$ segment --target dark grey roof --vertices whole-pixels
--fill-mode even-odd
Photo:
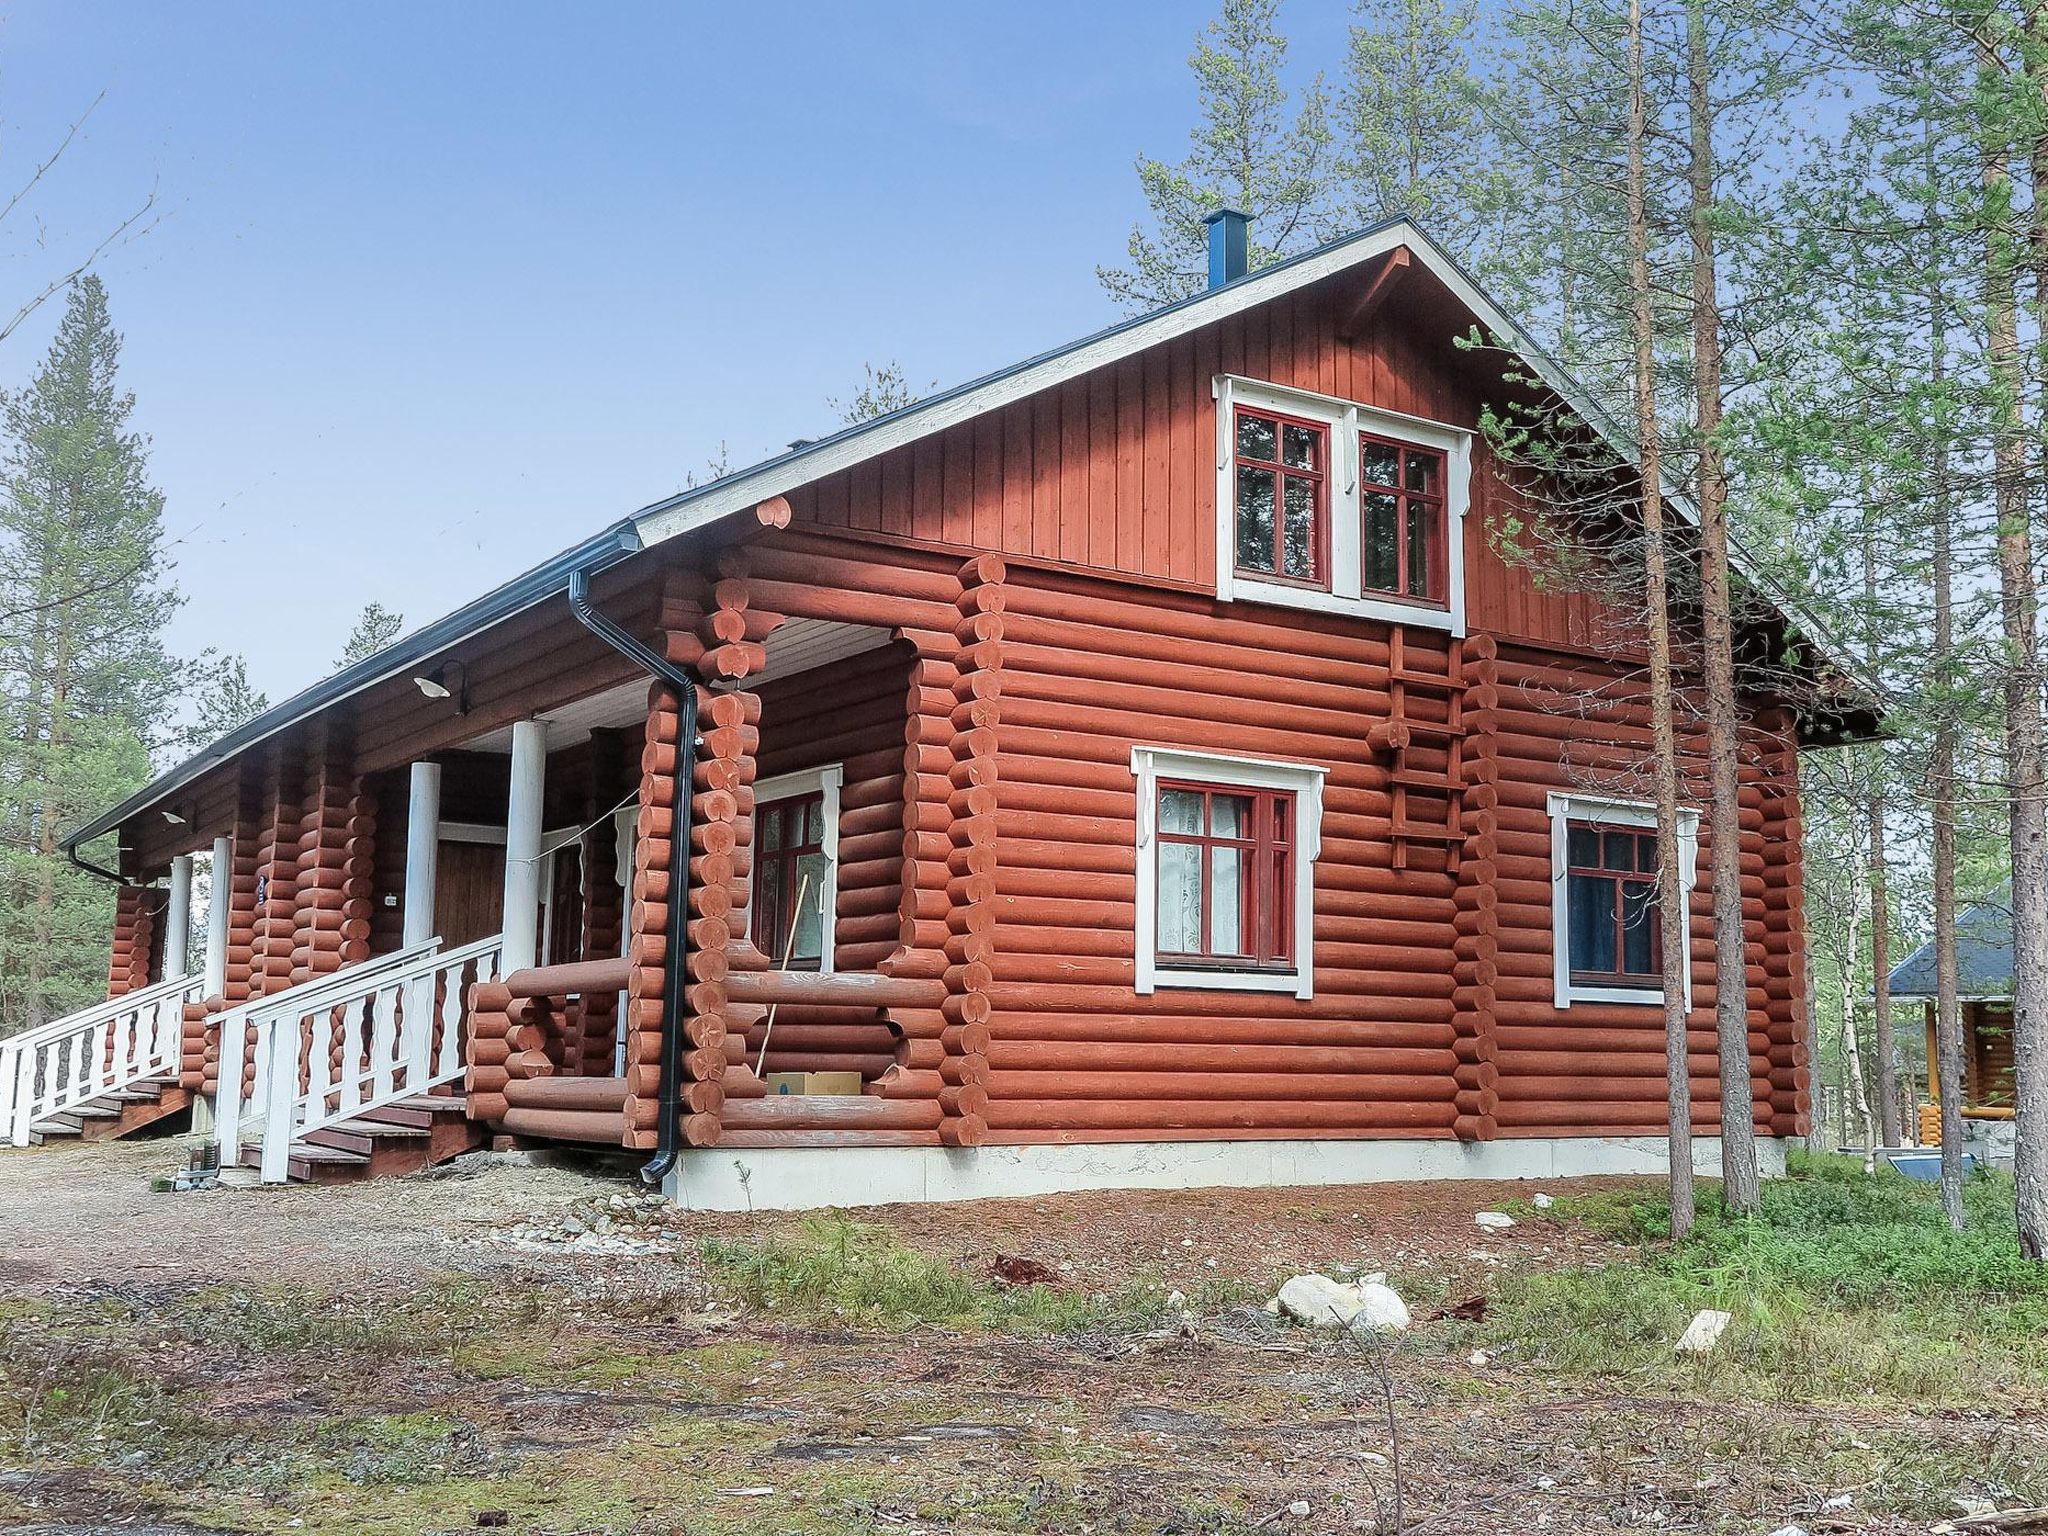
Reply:
[[[2009,997],[2013,991],[2011,885],[2009,880],[1994,891],[1961,909],[1957,917],[1958,996],[1965,998]],[[1935,950],[1932,941],[1921,946],[1892,970],[1890,984],[1893,997],[1933,997],[1936,993]]]
[[[62,839],[61,847],[72,851],[119,827],[123,821],[188,786],[208,769],[324,707],[398,673],[497,622],[566,589],[570,570],[593,572],[621,560],[641,548],[632,524],[628,519],[610,527],[435,622],[273,706],[152,781],[142,789]]]

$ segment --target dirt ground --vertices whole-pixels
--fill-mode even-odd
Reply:
[[[900,1246],[981,1281],[1000,1258],[1030,1260],[1070,1295],[1139,1298],[1052,1333],[848,1324],[736,1303],[702,1259],[705,1239],[741,1245],[808,1230],[804,1218],[669,1214],[629,1230],[654,1238],[652,1253],[579,1253],[563,1220],[635,1190],[621,1169],[503,1164],[348,1188],[152,1193],[179,1158],[165,1141],[0,1153],[0,1381],[0,1533],[281,1531],[780,1532],[1405,1532],[1925,1531],[1973,1490],[2026,1488],[2048,1463],[2041,1422],[2027,1405],[1935,1413],[1699,1399],[1616,1383],[1559,1382],[1477,1349],[1445,1311],[1517,1266],[1602,1265],[1623,1252],[1568,1222],[1526,1220],[1509,1232],[1479,1231],[1473,1213],[1530,1195],[1529,1187],[1450,1184],[1310,1190],[1102,1194],[857,1213]],[[1396,1275],[1422,1324],[1391,1358],[1276,1322],[1257,1305],[1288,1273]]]

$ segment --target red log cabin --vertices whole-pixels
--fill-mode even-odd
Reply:
[[[949,1198],[1093,1187],[1554,1176],[1658,1167],[1665,1095],[1643,684],[1602,600],[1506,554],[1519,493],[1479,426],[1521,373],[1618,443],[1591,405],[1412,223],[1392,222],[1252,273],[1233,269],[1242,216],[1220,213],[1206,292],[661,502],[261,716],[74,833],[67,846],[120,882],[108,1002],[0,1045],[12,1140],[117,1132],[189,1105],[222,1161],[274,1182],[402,1170],[496,1137],[624,1148],[688,1204],[778,1206]],[[1747,695],[1742,807],[1747,974],[1716,976],[1708,930],[1711,844],[1696,810],[1681,816],[1691,894],[1693,1116],[1711,1160],[1719,1109],[1712,1007],[1722,984],[1747,990],[1756,1124],[1769,1168],[1806,1125],[1799,750],[1873,727],[1807,632],[1758,598],[1752,628],[1806,685]],[[193,934],[195,862],[215,893]],[[1477,325],[1504,350],[1458,345]]]

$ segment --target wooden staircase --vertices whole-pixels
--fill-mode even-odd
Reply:
[[[290,1145],[287,1178],[294,1183],[332,1184],[411,1173],[483,1146],[489,1129],[467,1117],[465,1098],[458,1094],[413,1096],[363,1111],[348,1119],[317,1128]],[[262,1147],[250,1144],[241,1148],[241,1168],[258,1171],[262,1165]]]
[[[31,1121],[29,1135],[32,1146],[65,1138],[89,1143],[115,1139],[158,1122],[189,1108],[192,1094],[169,1078],[138,1079],[123,1087]]]

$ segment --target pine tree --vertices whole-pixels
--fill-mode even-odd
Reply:
[[[1301,249],[1320,236],[1330,172],[1330,136],[1320,76],[1290,116],[1282,74],[1289,45],[1277,29],[1278,0],[1223,0],[1222,12],[1199,39],[1190,63],[1196,77],[1202,122],[1191,132],[1192,152],[1177,166],[1140,155],[1136,166],[1152,229],[1134,225],[1128,242],[1129,268],[1098,268],[1098,278],[1113,299],[1135,311],[1157,307],[1197,293],[1207,280],[1205,217],[1220,207],[1232,206],[1252,216],[1253,268]]]
[[[105,883],[69,866],[58,848],[63,834],[85,816],[131,791],[148,775],[150,731],[172,687],[173,670],[160,637],[177,600],[166,583],[161,494],[148,482],[146,440],[128,425],[134,399],[117,386],[120,336],[112,329],[104,287],[90,275],[72,286],[54,341],[29,387],[7,398],[0,420],[6,444],[0,475],[0,757],[0,1031],[41,1023],[102,993],[111,898]]]
[[[911,386],[900,363],[892,361],[879,366],[865,363],[863,385],[848,399],[829,398],[827,404],[844,425],[855,425],[906,408],[936,389],[936,382],[930,384],[921,392]]]
[[[1398,216],[1411,217],[1456,254],[1468,255],[1484,208],[1500,201],[1497,170],[1488,150],[1483,86],[1469,67],[1476,45],[1475,0],[1399,0],[1390,6],[1359,0],[1336,115],[1338,197],[1358,226]]]
[[[193,664],[187,690],[191,703],[191,723],[184,737],[187,750],[196,750],[222,738],[269,708],[269,698],[250,683],[245,659],[238,654],[224,654],[208,650]]]
[[[372,601],[363,608],[336,664],[337,671],[365,659],[388,646],[402,631],[404,621],[402,614],[386,608],[380,603]],[[241,680],[246,685],[246,676]]]

